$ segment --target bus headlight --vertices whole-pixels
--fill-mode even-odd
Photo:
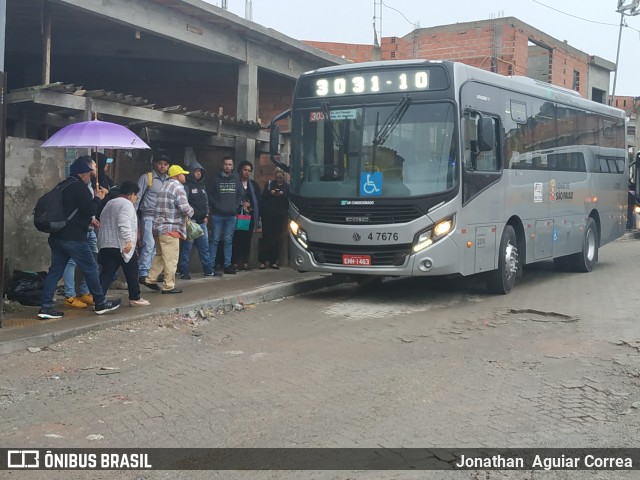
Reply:
[[[454,230],[455,224],[455,216],[450,217],[440,221],[428,229],[416,235],[413,248],[414,253],[423,250],[444,237]]]
[[[300,228],[298,224],[295,221],[291,220],[289,226],[291,233],[298,243],[306,249],[308,249],[308,238],[306,232]]]
[[[634,212],[637,214],[640,214],[640,206],[636,205],[634,208]]]

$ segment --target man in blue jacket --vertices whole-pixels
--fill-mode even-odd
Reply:
[[[234,171],[234,162],[231,156],[224,156],[222,165],[222,169],[215,174],[208,189],[209,203],[211,214],[212,234],[210,238],[209,248],[211,265],[216,265],[216,258],[218,246],[222,238],[224,255],[223,272],[229,274],[235,274],[236,270],[231,266],[232,256],[232,245],[236,222],[236,216],[242,204],[243,192],[238,175]],[[222,272],[216,272],[216,275],[221,276]]]
[[[39,319],[54,319],[61,318],[64,314],[53,309],[53,298],[57,285],[69,260],[73,259],[84,275],[89,290],[93,297],[96,313],[101,314],[114,310],[119,307],[121,300],[108,300],[103,293],[99,280],[97,262],[87,240],[87,234],[90,223],[100,208],[100,203],[108,191],[102,187],[98,188],[93,195],[87,187],[91,179],[92,167],[88,164],[93,160],[89,157],[81,156],[70,167],[70,185],[65,188],[62,193],[63,210],[67,218],[77,208],[77,213],[72,217],[64,228],[57,232],[50,234],[48,241],[51,251],[51,265],[44,281],[41,308],[38,314]]]

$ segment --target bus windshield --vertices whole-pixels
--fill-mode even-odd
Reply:
[[[449,102],[413,104],[407,95],[396,104],[352,107],[334,106],[325,101],[316,109],[299,109],[293,115],[293,125],[291,179],[292,192],[305,196],[329,198],[378,196],[385,197],[409,197],[429,195],[452,189],[457,183],[457,157],[455,106]]]

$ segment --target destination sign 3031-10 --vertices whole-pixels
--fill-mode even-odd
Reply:
[[[355,73],[345,74],[338,72],[331,72],[321,76],[313,75],[300,80],[299,97],[331,97],[351,95],[412,92],[445,89],[449,86],[445,69],[438,66],[428,67],[422,66],[418,68],[388,68],[377,70],[370,69]]]

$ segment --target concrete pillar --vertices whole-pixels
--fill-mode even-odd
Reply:
[[[237,117],[239,119],[251,121],[257,121],[258,91],[258,69],[257,64],[247,63],[239,66],[238,74]],[[237,164],[241,161],[248,160],[255,164],[255,141],[242,137],[236,137],[236,154],[235,163]]]

